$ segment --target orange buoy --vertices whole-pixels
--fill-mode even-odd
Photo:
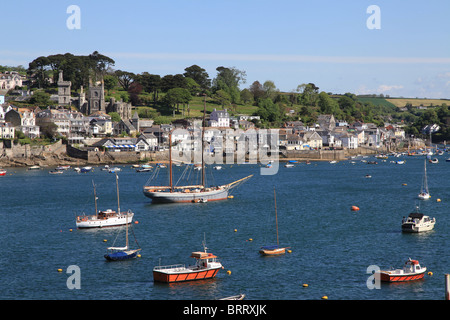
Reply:
[[[359,207],[355,206],[352,206],[351,209],[353,211],[359,211],[360,210]]]

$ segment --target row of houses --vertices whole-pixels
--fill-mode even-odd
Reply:
[[[70,144],[78,144],[88,137],[97,137],[116,136],[125,133],[128,135],[134,135],[139,133],[139,126],[150,126],[154,121],[140,121],[136,112],[132,119],[122,120],[118,122],[113,122],[110,116],[101,112],[97,112],[90,115],[86,116],[80,112],[60,107],[58,108],[48,108],[43,110],[38,107],[32,108],[18,108],[11,105],[5,106],[0,106],[0,121],[1,131],[0,139],[5,138],[7,139],[14,138],[15,130],[21,131],[28,137],[32,139],[39,137],[45,130],[52,130],[56,136],[65,136]]]
[[[199,134],[201,126],[201,120],[178,119],[170,124],[154,125],[152,120],[140,120],[136,112],[132,119],[113,122],[110,116],[101,112],[97,112],[87,116],[77,111],[60,107],[43,109],[37,108],[17,108],[13,106],[0,106],[0,138],[12,139],[16,130],[21,130],[27,137],[36,138],[45,130],[55,130],[57,135],[66,136],[69,144],[81,144],[89,137],[102,138],[90,146],[95,148],[102,147],[107,150],[116,152],[127,151],[148,151],[167,150],[169,143],[169,132],[173,131],[171,142],[175,149],[181,152],[195,150],[199,150]],[[405,131],[399,126],[391,124],[381,128],[371,123],[356,122],[349,124],[344,121],[334,119],[334,115],[321,115],[314,126],[306,126],[300,121],[289,121],[276,131],[276,140],[268,136],[268,131],[256,129],[253,122],[258,117],[246,116],[240,116],[232,119],[226,109],[212,112],[208,122],[210,126],[204,134],[210,150],[222,150],[226,153],[229,146],[235,149],[237,144],[243,139],[254,139],[255,146],[289,151],[296,150],[305,150],[329,148],[341,148],[354,149],[360,146],[379,148],[405,139]],[[135,138],[116,138],[124,133]],[[238,134],[235,129],[240,129]]]

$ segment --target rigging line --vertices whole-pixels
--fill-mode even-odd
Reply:
[[[135,241],[139,248],[141,248],[139,244],[135,235],[134,230],[133,228],[130,228],[133,234]]]

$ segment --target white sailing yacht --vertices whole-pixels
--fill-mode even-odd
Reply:
[[[422,184],[422,185],[419,195],[418,193],[418,198],[422,200],[425,200],[430,199],[430,196],[428,188],[427,177],[426,164],[426,160],[425,158],[424,165],[424,174]]]

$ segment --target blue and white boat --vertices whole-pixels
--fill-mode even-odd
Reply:
[[[128,232],[128,216],[127,214],[126,221],[126,242],[124,247],[108,247],[107,250],[107,254],[104,255],[105,259],[109,261],[118,261],[131,259],[137,257],[138,253],[141,249],[140,248],[136,249],[130,249],[129,245]],[[119,189],[117,172],[116,175],[117,194],[118,198],[118,212],[120,212]]]

